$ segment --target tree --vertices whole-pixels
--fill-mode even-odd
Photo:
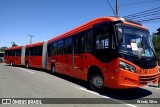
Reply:
[[[156,33],[153,33],[153,37],[152,40],[155,50],[157,56],[160,62],[160,28],[158,28]]]
[[[12,47],[19,46],[14,42],[10,42],[12,43]]]
[[[0,48],[0,51],[2,52],[6,51],[4,50],[8,48],[9,47],[4,46]]]
[[[160,35],[160,28],[158,28],[157,31],[156,35]]]

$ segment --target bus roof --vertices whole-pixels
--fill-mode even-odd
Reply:
[[[48,43],[58,40],[63,38],[70,37],[68,36],[73,35],[80,32],[88,29],[92,27],[96,24],[104,22],[113,21],[123,20],[121,18],[111,17],[99,17],[101,18],[97,18],[86,23],[71,30],[61,35],[55,37],[49,40],[48,39]],[[139,27],[144,29],[148,29],[145,27],[134,23],[128,22],[124,20],[123,23],[126,24]]]
[[[44,42],[36,42],[38,43],[30,44],[26,45],[26,48],[39,46],[43,45]]]
[[[8,50],[12,50],[21,49],[23,47],[21,46],[14,46],[16,47],[12,47],[5,49]]]

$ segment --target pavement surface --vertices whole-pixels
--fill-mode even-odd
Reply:
[[[53,102],[58,100],[57,99],[68,101],[67,100],[73,101],[77,102],[76,101],[80,104],[62,104],[66,102],[56,104],[52,104],[32,105],[16,105],[0,104],[0,107],[17,107],[21,106],[26,107],[59,107],[104,107],[108,106],[113,107],[117,106],[120,107],[159,107],[159,104],[138,104],[138,100],[142,103],[147,103],[144,101],[147,97],[148,98],[154,102],[151,103],[156,103],[156,101],[160,101],[160,88],[154,87],[148,87],[148,86],[135,89],[115,90],[106,88],[106,89],[101,92],[96,92],[92,91],[87,88],[86,82],[66,76],[60,74],[52,75],[47,71],[34,69],[27,69],[23,67],[11,66],[7,65],[3,63],[0,63],[0,98],[25,98],[56,98],[54,99],[49,99],[54,101]],[[104,104],[103,100],[107,100],[105,101],[109,104]],[[144,98],[143,100],[140,98]]]

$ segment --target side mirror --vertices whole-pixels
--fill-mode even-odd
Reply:
[[[123,40],[123,36],[122,29],[118,29],[118,41],[120,44]]]

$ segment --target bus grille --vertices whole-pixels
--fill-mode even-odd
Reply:
[[[147,84],[147,82],[153,82],[153,83],[157,81],[158,77],[158,74],[154,75],[148,76],[139,76],[140,78],[140,84]]]

